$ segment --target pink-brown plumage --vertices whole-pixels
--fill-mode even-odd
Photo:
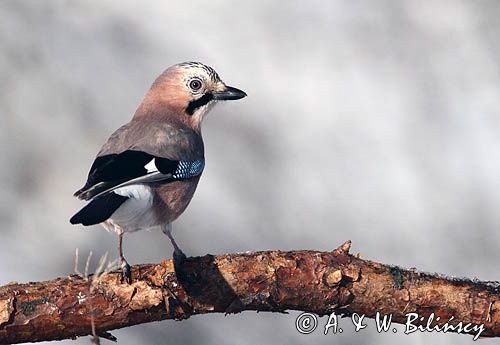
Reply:
[[[122,237],[124,232],[133,231],[159,226],[169,236],[175,249],[174,253],[181,254],[180,250],[171,236],[171,223],[181,215],[188,205],[194,194],[204,166],[204,147],[201,135],[201,124],[205,115],[217,101],[240,99],[246,96],[244,92],[224,84],[213,69],[200,63],[189,62],[172,66],[163,72],[154,82],[134,114],[132,120],[114,132],[100,150],[90,170],[87,183],[74,195],[90,203],[71,218],[71,223],[89,225],[100,223],[106,228],[115,230],[120,236],[119,251],[124,267],[128,267],[122,253]],[[156,171],[150,171],[151,166],[156,167]]]

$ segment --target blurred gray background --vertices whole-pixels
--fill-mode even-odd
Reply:
[[[177,240],[189,255],[273,249],[307,249],[330,250],[349,238],[364,258],[435,272],[493,280],[499,280],[500,244],[500,3],[496,1],[309,1],[155,1],[4,1],[0,1],[0,232],[0,283],[46,279],[73,273],[74,250],[79,248],[82,261],[92,249],[95,261],[107,251],[116,259],[117,237],[97,227],[87,228],[69,225],[68,218],[84,204],[71,196],[84,182],[93,158],[110,133],[129,120],[154,78],[171,64],[192,60],[213,66],[227,83],[247,91],[249,98],[216,107],[204,123],[207,163],[197,194],[185,214],[173,225]],[[207,315],[180,322],[168,321],[142,325],[112,332],[122,344],[354,344],[471,344],[472,337],[447,334],[401,334],[377,334],[373,326],[356,334],[346,325],[342,335],[299,335],[294,327],[297,311],[288,315],[247,312],[235,316]],[[171,255],[172,249],[166,237],[158,232],[142,232],[126,236],[124,250],[130,263],[156,262]],[[88,337],[61,344],[89,344]]]

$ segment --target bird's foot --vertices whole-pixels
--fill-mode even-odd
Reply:
[[[127,261],[123,260],[122,263],[121,281],[122,283],[126,282],[127,284],[131,284],[132,282],[132,276],[131,267],[128,263]]]
[[[174,263],[182,264],[187,258],[187,256],[179,249],[175,249],[173,253],[173,257]]]
[[[183,277],[183,271],[182,266],[184,262],[185,262],[187,258],[186,256],[180,249],[176,248],[173,253],[173,257],[174,269],[178,277]]]

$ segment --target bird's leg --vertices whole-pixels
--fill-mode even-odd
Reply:
[[[172,235],[172,224],[170,223],[162,227],[162,230],[167,236],[170,240],[174,248],[173,256],[174,264],[174,265],[178,265],[182,263],[186,258],[186,256],[179,247],[175,241]]]
[[[133,283],[132,282],[131,268],[127,261],[125,259],[123,255],[123,236],[124,232],[122,228],[118,226],[115,226],[116,232],[118,233],[119,239],[119,244],[118,248],[119,252],[119,256],[122,270],[122,283],[124,280],[129,284]]]

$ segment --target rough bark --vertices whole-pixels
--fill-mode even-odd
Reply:
[[[44,282],[33,282],[25,284],[11,283],[0,288],[0,344],[57,340],[92,334],[92,318],[97,335],[113,338],[107,331],[142,323],[167,319],[186,319],[195,314],[212,313],[235,313],[247,310],[282,312],[286,310],[301,310],[323,315],[334,312],[347,315],[357,313],[372,317],[378,312],[393,315],[393,322],[405,323],[407,313],[414,312],[426,317],[433,313],[442,319],[432,324],[442,324],[453,316],[455,322],[484,324],[485,329],[481,336],[500,337],[500,289],[497,283],[448,278],[368,261],[349,254],[350,241],[331,252],[303,251],[273,251],[188,258],[179,269],[169,260],[156,264],[133,265],[133,284],[122,283],[118,271],[98,277],[90,289],[90,281],[75,275]]]

